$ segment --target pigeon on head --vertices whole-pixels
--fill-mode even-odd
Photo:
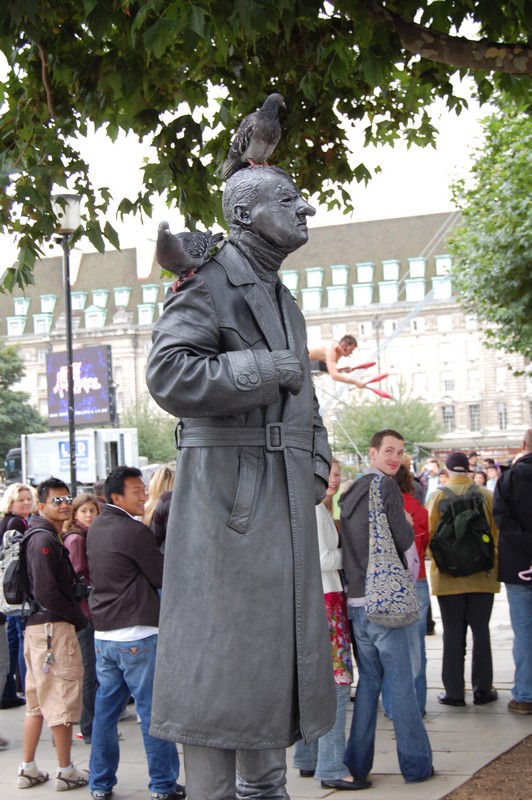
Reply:
[[[268,96],[262,106],[257,110],[248,115],[242,120],[229,150],[228,156],[223,166],[222,175],[225,180],[248,163],[252,166],[260,164],[265,165],[281,138],[281,128],[279,120],[279,108],[286,108],[283,96],[275,93]]]
[[[208,258],[211,251],[224,237],[223,233],[214,234],[209,230],[205,232],[196,231],[192,232],[187,231],[176,234],[171,234],[168,222],[164,221],[159,224],[156,248],[156,261],[164,269],[180,277],[188,270],[199,268]]]

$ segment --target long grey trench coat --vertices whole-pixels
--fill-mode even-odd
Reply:
[[[336,707],[330,645],[322,592],[315,517],[314,470],[327,480],[330,453],[314,394],[308,362],[304,319],[290,293],[279,281],[277,288],[281,318],[265,288],[243,256],[227,242],[214,258],[168,296],[162,316],[155,326],[147,370],[148,389],[161,407],[181,419],[181,445],[168,524],[151,732],[156,736],[188,744],[233,749],[263,749],[289,746],[301,736],[312,742],[333,727]],[[304,386],[297,397],[279,388],[270,350],[292,349],[305,364]]]

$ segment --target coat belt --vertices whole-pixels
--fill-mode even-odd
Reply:
[[[265,447],[266,451],[283,451],[286,447],[299,449],[314,453],[314,433],[310,431],[290,431],[284,423],[270,423],[263,427],[240,427],[184,428],[178,425],[177,440],[179,449],[186,447],[251,446]]]

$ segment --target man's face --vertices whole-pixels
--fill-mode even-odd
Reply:
[[[53,525],[58,532],[62,530],[63,524],[70,516],[70,510],[72,502],[68,489],[66,487],[63,489],[50,489],[46,501],[38,504],[40,515]]]
[[[304,200],[299,191],[290,179],[273,171],[261,181],[256,201],[254,205],[248,209],[250,223],[249,228],[259,236],[285,253],[293,252],[308,241],[307,217],[312,216],[316,213],[315,209]]]
[[[142,478],[138,477],[127,477],[124,482],[124,487],[123,494],[112,494],[111,497],[113,504],[123,509],[132,516],[143,516],[146,499],[146,490]]]
[[[356,347],[354,344],[348,344],[344,343],[339,345],[339,349],[341,356],[347,357],[348,356],[352,354]]]
[[[379,449],[372,447],[370,449],[370,460],[371,466],[379,470],[386,475],[390,476],[394,476],[401,465],[404,451],[404,441],[388,435],[383,438]]]

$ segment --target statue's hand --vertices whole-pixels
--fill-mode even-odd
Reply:
[[[299,358],[291,350],[276,350],[271,352],[272,359],[279,378],[279,387],[288,389],[294,395],[298,394],[302,387],[303,383],[303,366]]]

